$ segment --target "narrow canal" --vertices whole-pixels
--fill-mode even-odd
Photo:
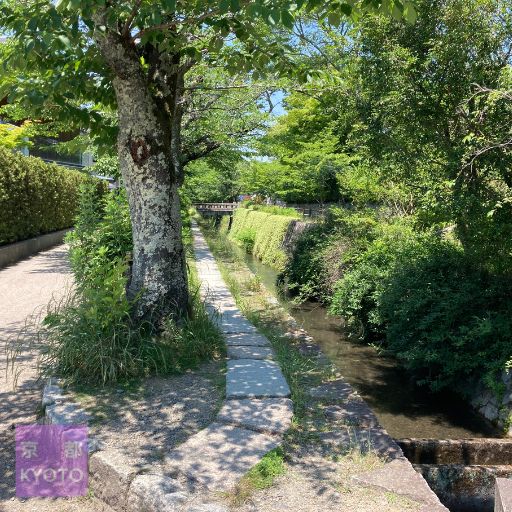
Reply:
[[[295,308],[289,301],[281,297],[280,302],[288,308],[295,319],[316,341],[325,353],[339,368],[345,379],[356,389],[372,408],[381,423],[391,436],[398,438],[424,438],[453,439],[483,437],[498,437],[498,432],[472,410],[470,406],[453,393],[447,392],[434,394],[423,388],[419,388],[411,383],[403,369],[399,368],[395,359],[381,355],[373,347],[351,341],[344,335],[341,319],[329,316],[324,308],[317,303],[307,303]],[[276,285],[277,272],[262,263],[252,255],[244,253],[246,262],[251,270],[260,277],[262,284],[279,299]]]

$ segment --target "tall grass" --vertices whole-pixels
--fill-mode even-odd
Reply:
[[[198,292],[199,284],[193,259],[188,259],[190,302],[187,316],[177,323],[171,318],[156,322],[150,318],[142,322],[133,320],[134,303],[126,298],[127,263],[124,257],[111,258],[102,258],[101,263],[90,267],[87,274],[81,274],[76,287],[61,300],[52,300],[41,314],[19,336],[8,343],[9,366],[15,370],[16,362],[29,350],[38,348],[40,373],[44,376],[60,376],[68,382],[103,386],[139,377],[177,373],[197,366],[203,361],[220,356],[225,348],[221,334],[208,317]],[[184,239],[188,254],[192,256],[190,231],[187,224]]]
[[[60,301],[53,300],[47,305],[43,322],[39,327],[29,326],[25,334],[9,344],[9,364],[14,365],[21,352],[29,348],[39,348],[39,372],[44,376],[58,375],[70,383],[79,383],[95,385],[106,385],[148,375],[178,373],[197,366],[203,361],[220,356],[224,349],[222,337],[217,328],[211,323],[197,292],[197,280],[191,274],[191,305],[188,316],[177,325],[172,319],[165,320],[163,326],[157,327],[150,319],[136,324],[131,316],[132,304],[126,299],[125,290],[124,263],[118,261],[95,278],[101,281],[101,286],[89,287],[69,294]],[[29,340],[29,333],[36,328],[37,336],[35,340]]]

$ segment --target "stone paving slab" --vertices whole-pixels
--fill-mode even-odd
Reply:
[[[227,346],[227,355],[229,359],[273,359],[274,354],[271,348],[266,346]]]
[[[228,508],[222,505],[216,503],[214,504],[204,504],[194,505],[186,509],[182,512],[229,512]]]
[[[226,345],[229,347],[232,346],[270,346],[268,339],[262,335],[256,332],[257,333],[231,333],[225,334]]]
[[[358,483],[365,486],[380,489],[398,494],[423,504],[434,506],[436,510],[449,512],[440,502],[437,497],[427,484],[420,474],[416,472],[410,463],[405,459],[396,459],[387,464],[382,468],[354,476],[353,480]]]
[[[496,478],[495,497],[495,512],[512,512],[512,480],[505,478]]]
[[[290,427],[293,414],[293,404],[291,400],[286,398],[269,398],[265,399],[239,399],[227,400],[217,416],[218,421],[262,432],[267,432],[273,434],[282,434]]]
[[[310,390],[309,393],[311,397],[316,399],[333,401],[334,400],[346,400],[353,399],[358,397],[357,393],[352,386],[342,379],[338,379],[318,386]]]
[[[290,396],[290,390],[278,364],[272,361],[264,360],[241,359],[228,361],[226,379],[226,398],[286,397]]]
[[[227,334],[234,333],[257,333],[255,326],[248,321],[239,310],[224,310],[222,314],[219,325],[222,331]]]
[[[324,413],[327,418],[331,420],[340,421],[348,425],[367,428],[380,426],[379,421],[369,406],[363,401],[350,400],[342,405],[337,405],[329,406],[324,409]]]
[[[216,299],[206,298],[205,303],[208,307],[213,308],[220,314],[224,315],[227,313],[233,314],[238,313],[240,314],[235,302],[233,298],[220,299]]]
[[[185,476],[210,490],[227,490],[237,483],[241,477],[269,451],[279,446],[280,440],[264,434],[249,430],[214,422],[205,429],[191,437],[184,443],[167,455],[167,467],[171,468],[171,473],[180,474]]]

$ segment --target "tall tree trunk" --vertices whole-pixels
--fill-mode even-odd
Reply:
[[[102,52],[114,73],[113,85],[117,96],[119,126],[118,149],[121,170],[129,201],[133,240],[133,262],[127,292],[129,298],[137,299],[135,315],[140,319],[151,319],[157,321],[163,316],[171,314],[178,318],[186,311],[188,300],[188,289],[178,189],[180,180],[179,145],[173,138],[173,119],[168,110],[163,109],[157,98],[152,95],[148,81],[141,71],[139,58],[131,53],[118,39],[102,37],[99,41]]]
[[[178,188],[178,181],[173,163],[171,135],[168,124],[158,111],[157,106],[145,90],[138,89],[139,84],[117,78],[114,82],[118,100],[119,124],[118,149],[122,174],[127,191],[132,223],[133,243],[133,265],[127,291],[130,298],[137,298],[137,317],[148,317],[157,311],[157,315],[173,313],[179,316],[185,311],[188,300],[188,291]]]

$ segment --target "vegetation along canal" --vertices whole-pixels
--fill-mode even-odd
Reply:
[[[354,386],[375,412],[384,428],[395,438],[426,438],[449,439],[484,437],[498,437],[499,433],[484,420],[473,412],[470,406],[453,393],[447,392],[434,394],[423,388],[419,388],[411,383],[407,375],[397,364],[395,360],[378,353],[376,349],[365,344],[351,341],[344,335],[340,319],[328,315],[326,309],[317,303],[311,302],[298,306],[292,306],[289,301],[281,297],[281,301],[291,308],[291,313],[297,321],[315,340],[327,356],[336,364],[347,381]],[[244,253],[245,261],[267,289],[278,296],[276,285],[277,272],[250,254]]]

